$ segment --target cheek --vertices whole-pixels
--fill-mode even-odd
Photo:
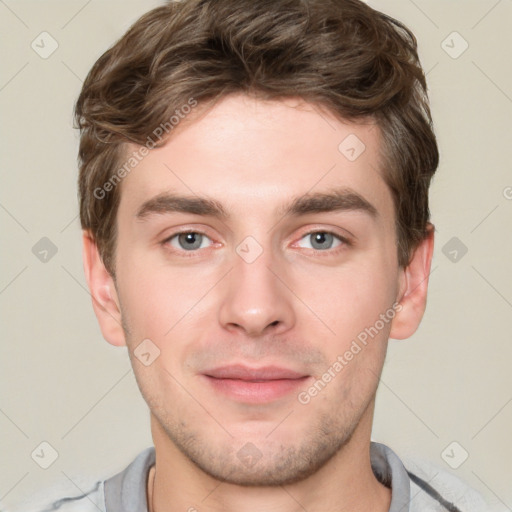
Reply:
[[[176,336],[176,331],[181,332],[187,324],[197,322],[199,317],[203,316],[203,296],[218,280],[218,274],[213,268],[176,266],[172,267],[160,261],[151,260],[147,255],[133,253],[126,258],[119,267],[118,277],[122,287],[120,291],[124,315],[135,338],[149,338],[159,345],[165,346],[166,341]]]
[[[393,269],[387,266],[384,261],[376,258],[367,258],[365,262],[362,258],[348,264],[335,267],[310,266],[293,270],[294,284],[291,289],[297,290],[297,295],[302,298],[307,305],[334,333],[341,344],[349,342],[363,330],[372,325],[391,307],[394,301],[396,286],[396,278]]]

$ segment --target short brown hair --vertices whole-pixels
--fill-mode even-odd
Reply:
[[[414,248],[426,237],[429,218],[428,193],[431,179],[438,165],[439,156],[428,103],[426,81],[417,53],[417,41],[409,29],[396,20],[356,0],[173,0],[143,15],[118,42],[101,56],[88,74],[75,108],[75,120],[81,132],[79,155],[79,195],[81,226],[91,232],[107,270],[115,277],[116,218],[121,187],[100,188],[113,179],[125,156],[126,142],[147,145],[157,126],[169,126],[169,119],[193,98],[196,103],[208,104],[232,93],[244,93],[268,100],[298,97],[327,109],[342,120],[373,119],[381,130],[384,156],[383,176],[392,193],[395,205],[398,261],[402,267],[408,264]],[[105,196],[98,198],[99,187]]]

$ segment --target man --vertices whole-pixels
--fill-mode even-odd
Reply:
[[[328,511],[484,510],[477,494],[466,487],[433,486],[417,472],[407,470],[392,449],[370,440],[376,392],[389,338],[404,339],[414,334],[424,314],[435,230],[429,220],[428,187],[439,162],[424,81],[413,34],[404,25],[356,0],[185,0],[169,3],[146,14],[93,65],[75,108],[81,133],[79,191],[86,278],[102,333],[110,344],[127,347],[139,388],[149,407],[154,446],[144,451],[121,473],[99,483],[85,495],[60,499],[50,509],[148,512],[289,510]]]

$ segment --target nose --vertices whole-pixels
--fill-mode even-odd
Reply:
[[[247,336],[259,336],[271,334],[281,334],[292,328],[295,322],[295,314],[292,301],[293,293],[287,286],[286,272],[284,268],[284,263],[278,266],[276,260],[271,257],[271,250],[266,250],[255,261],[248,263],[236,254],[234,259],[235,263],[224,284],[222,302],[219,311],[219,320],[222,326],[229,331],[240,331]]]

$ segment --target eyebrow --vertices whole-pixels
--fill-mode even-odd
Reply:
[[[325,192],[309,193],[293,199],[287,204],[277,210],[277,216],[282,217],[298,217],[313,213],[317,213],[341,211],[358,211],[368,214],[373,220],[379,216],[378,210],[368,200],[348,187]],[[188,196],[171,193],[162,193],[144,202],[137,211],[136,218],[142,221],[154,214],[185,213],[212,217],[227,221],[231,216],[221,203],[211,198],[196,196]]]

